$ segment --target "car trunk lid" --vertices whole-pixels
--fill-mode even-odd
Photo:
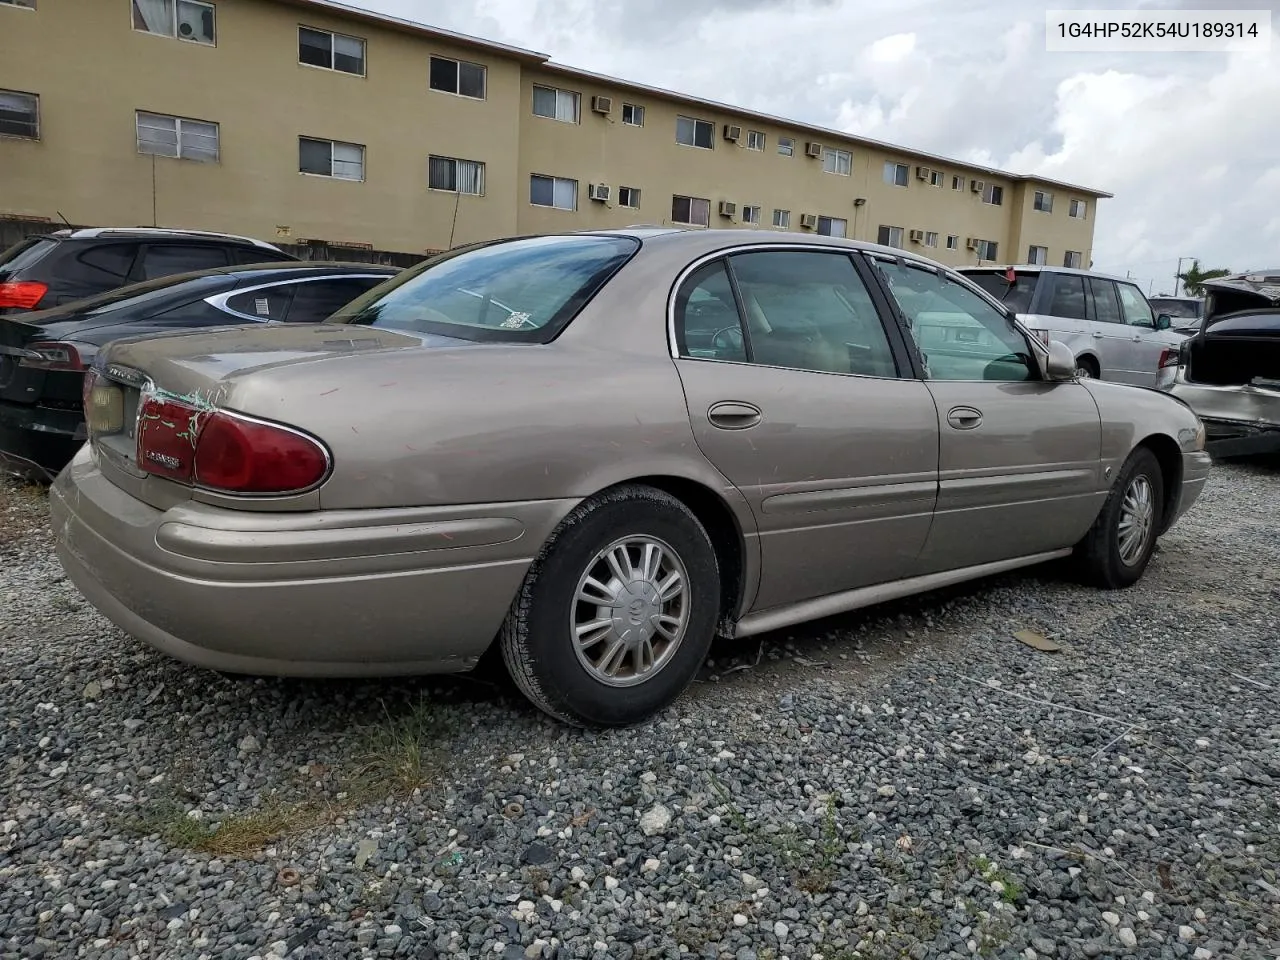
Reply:
[[[0,317],[0,402],[24,404],[33,404],[41,394],[46,374],[44,369],[22,365],[22,360],[30,355],[29,345],[45,338],[41,328],[9,317]]]

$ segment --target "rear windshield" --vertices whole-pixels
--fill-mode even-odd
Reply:
[[[1164,313],[1173,318],[1195,319],[1200,316],[1199,310],[1200,302],[1177,299],[1166,299],[1154,298],[1149,301],[1154,310],[1158,313]]]
[[[31,238],[14,245],[0,255],[0,280],[7,279],[34,264],[57,246],[58,241],[45,238]]]
[[[582,308],[598,290],[640,247],[633,238],[595,235],[529,237],[462,248],[413,267],[348,304],[325,322],[401,329],[477,341],[548,343]]]
[[[1016,313],[1024,314],[1029,312],[1039,273],[1015,273],[1016,278],[1013,284],[1009,283],[1004,270],[992,271],[966,271],[961,273]]]

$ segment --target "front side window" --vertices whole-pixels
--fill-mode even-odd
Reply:
[[[710,218],[710,200],[703,198],[698,198],[675,195],[673,197],[671,218],[673,223],[685,225],[708,226]]]
[[[213,45],[216,41],[215,8],[213,4],[196,0],[131,0],[133,26],[135,30],[187,41]]]
[[[714,141],[714,126],[711,122],[684,116],[677,116],[676,140],[678,144],[712,150]]]
[[[1117,282],[1116,287],[1125,321],[1128,325],[1154,328],[1154,316],[1149,303],[1138,287],[1128,283]]]
[[[327,322],[373,326],[478,341],[546,343],[555,337],[640,246],[630,237],[591,235],[560,235],[531,237],[479,244],[450,251],[404,271],[338,310]]]
[[[909,180],[909,165],[907,164],[890,161],[885,163],[883,173],[883,179],[885,183],[892,185],[903,187],[908,186]]]
[[[832,148],[823,148],[823,168],[825,172],[848,177],[851,173],[851,151]]]
[[[817,234],[822,235],[842,238],[846,236],[847,222],[844,218],[836,218],[824,216],[819,216],[817,226]]]
[[[773,214],[773,226],[781,228],[789,228],[791,211],[786,209],[774,209]]]
[[[531,176],[530,201],[533,205],[572,211],[577,209],[578,182],[576,180],[535,174]]]
[[[645,108],[641,105],[625,103],[622,106],[622,124],[640,127],[644,126],[644,120]]]
[[[1053,197],[1051,193],[1040,191],[1034,192],[1034,201],[1033,205],[1035,210],[1048,213],[1052,212],[1053,202]]]
[[[209,244],[202,245],[188,244],[152,244],[145,247],[142,265],[143,279],[154,279],[175,274],[228,266],[227,253],[223,248]]]
[[[39,99],[37,95],[0,89],[0,136],[7,136],[38,140],[40,136],[39,111]]]
[[[1025,381],[1039,378],[1029,343],[1013,323],[980,296],[952,278],[939,275],[933,268],[880,260],[877,256],[874,260],[904,317],[929,379],[957,381]]]
[[[746,143],[747,149],[755,151],[764,151],[766,140],[764,133],[760,131],[750,130],[747,133],[747,139]]]
[[[574,124],[579,123],[580,96],[577,92],[536,85],[533,88],[533,115]]]
[[[219,124],[209,122],[136,111],[137,150],[143,154],[205,162],[217,162],[219,158]]]
[[[479,196],[484,195],[485,165],[481,162],[434,156],[430,156],[428,165],[429,189],[447,191]]]
[[[383,282],[385,278],[333,277],[321,280],[310,280],[297,284],[291,302],[288,306],[286,321],[300,323],[320,323],[355,299]]]
[[[299,26],[299,63],[363,77],[365,71],[365,43],[364,39]]]
[[[438,92],[449,93],[464,97],[483,100],[486,96],[487,68],[481,64],[441,57],[431,56],[429,63],[429,88]]]
[[[1119,324],[1125,322],[1118,301],[1114,282],[1101,278],[1091,277],[1087,280],[1093,307],[1093,319],[1097,322]]]
[[[779,137],[777,151],[779,155],[790,157],[794,155],[794,139],[789,137]]]
[[[877,241],[880,245],[901,248],[903,245],[903,228],[897,226],[881,225],[878,230],[878,236]]]
[[[1048,311],[1051,316],[1082,320],[1087,318],[1084,285],[1084,276],[1068,274],[1056,274],[1053,278],[1053,294]]]
[[[364,146],[352,143],[299,137],[299,172],[309,174],[347,180],[364,181]]]
[[[1048,248],[1043,246],[1030,245],[1028,252],[1028,264],[1042,265],[1047,264]]]

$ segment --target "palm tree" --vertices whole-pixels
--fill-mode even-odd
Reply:
[[[1186,271],[1178,274],[1179,279],[1183,282],[1184,291],[1187,296],[1198,297],[1203,295],[1203,282],[1210,279],[1229,275],[1231,271],[1225,268],[1218,268],[1207,270],[1202,270],[1197,258]]]

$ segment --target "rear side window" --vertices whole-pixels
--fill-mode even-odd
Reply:
[[[1089,285],[1094,307],[1094,319],[1098,322],[1121,324],[1123,320],[1118,302],[1116,298],[1115,285],[1112,281],[1094,278],[1089,278]]]
[[[1048,312],[1049,316],[1086,320],[1084,278],[1078,275],[1058,274],[1053,277],[1053,294]]]
[[[107,244],[89,247],[76,258],[87,275],[86,279],[97,281],[114,281],[122,284],[127,280],[138,248],[138,244]]]
[[[58,246],[58,241],[45,238],[33,238],[20,242],[7,250],[0,258],[0,279],[11,277],[35,264]]]
[[[156,244],[145,247],[142,270],[142,279],[153,279],[169,275],[214,268],[228,265],[226,251],[219,246],[188,244]]]
[[[280,252],[262,247],[250,246],[231,247],[231,251],[234,262],[238,264],[252,264],[264,262],[270,262],[285,261],[290,259]]]
[[[281,321],[285,319],[297,285],[292,283],[283,283],[238,294],[227,299],[226,306],[231,310],[264,321]]]
[[[1022,314],[1030,312],[1033,297],[1040,273],[1015,273],[1015,281],[1010,284],[1005,271],[965,271],[963,275],[975,283],[1014,312]]]
[[[385,285],[359,298],[332,317],[332,321],[401,329],[478,341],[546,343],[555,337],[639,248],[639,241],[625,236],[557,235],[530,237],[471,246],[441,256],[398,274]]]
[[[382,278],[334,278],[325,280],[315,280],[297,284],[292,303],[288,310],[286,319],[290,322],[307,323],[320,323],[356,298],[382,282]]]

